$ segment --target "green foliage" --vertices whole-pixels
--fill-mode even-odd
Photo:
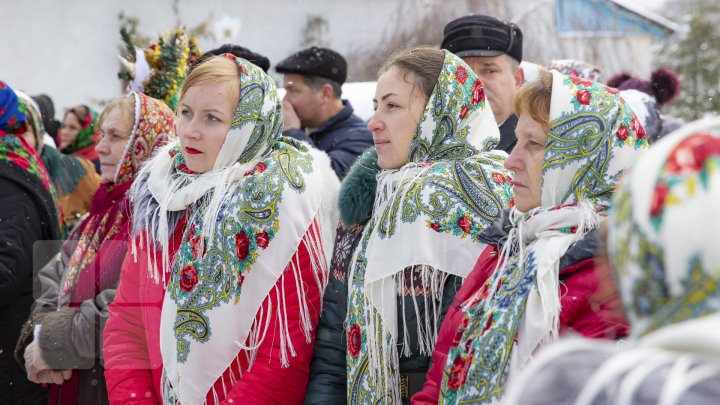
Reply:
[[[682,85],[682,90],[678,99],[667,108],[669,113],[691,121],[711,112],[720,113],[720,42],[720,3],[716,0],[671,0],[668,6],[673,16],[682,15],[687,31],[679,33],[669,38],[661,57],[664,64],[676,70],[680,74]]]

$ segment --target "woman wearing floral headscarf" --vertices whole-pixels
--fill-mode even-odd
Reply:
[[[70,380],[52,386],[50,404],[100,404],[108,402],[100,357],[102,328],[108,316],[108,305],[113,299],[120,274],[121,265],[126,254],[131,225],[127,194],[143,162],[175,135],[175,121],[173,112],[162,102],[139,93],[131,93],[113,100],[98,118],[102,137],[96,147],[100,158],[103,183],[95,195],[89,214],[74,231],[62,247],[60,256],[40,271],[41,295],[36,301],[29,321],[25,326],[16,350],[17,359],[26,366],[30,380],[41,383],[63,382],[37,376],[41,370],[74,370],[64,375]]]
[[[46,403],[46,395],[40,387],[27,381],[25,374],[13,358],[12,354],[22,323],[27,319],[33,300],[34,273],[42,266],[42,252],[34,249],[36,241],[52,241],[61,240],[63,226],[58,201],[47,171],[38,156],[22,137],[27,128],[27,116],[14,91],[0,80],[0,191],[0,277],[0,319],[4,330],[0,337],[0,387],[0,402],[5,403],[39,404]]]
[[[486,102],[482,83],[462,60],[447,52],[429,46],[403,50],[392,56],[381,68],[375,96],[376,111],[368,125],[373,134],[378,162],[363,155],[343,183],[339,200],[343,220],[352,226],[357,241],[350,243],[341,233],[336,246],[333,270],[333,283],[329,286],[314,356],[313,377],[305,403],[367,403],[407,401],[412,392],[421,386],[435,341],[437,328],[463,277],[468,274],[485,245],[476,238],[510,203],[509,175],[501,166],[506,153],[492,150],[500,138],[496,124]],[[369,175],[378,182],[357,179]]]
[[[33,147],[42,160],[47,170],[59,196],[66,224],[71,230],[90,209],[91,202],[96,191],[100,185],[100,177],[91,162],[79,156],[65,155],[59,152],[53,147],[45,147],[45,130],[38,106],[29,96],[21,92],[17,92],[18,99],[24,105],[28,120],[27,131],[22,135],[29,146]]]
[[[139,181],[132,190],[134,222],[133,253],[125,261],[121,281],[104,334],[106,375],[111,403],[137,397],[137,403],[300,403],[304,395],[321,297],[328,271],[319,229],[323,187],[319,166],[304,144],[282,137],[282,108],[274,82],[259,67],[230,54],[210,58],[195,67],[185,81],[179,100],[178,139],[160,151],[140,173]]]
[[[99,158],[94,146],[99,142],[100,134],[97,125],[97,113],[89,107],[85,105],[80,105],[71,109],[66,112],[61,126],[58,131],[57,146],[61,153],[80,156],[92,162],[95,166],[96,171],[101,174]]]
[[[495,230],[484,235],[494,241],[483,254],[459,294],[463,299],[442,326],[442,337],[434,355],[434,365],[423,393],[415,399],[421,403],[495,403],[501,400],[507,377],[525,366],[542,347],[562,333],[573,331],[589,337],[615,337],[626,334],[625,321],[615,307],[620,305],[612,289],[606,287],[611,281],[609,270],[594,259],[598,240],[596,229],[609,209],[614,188],[623,173],[632,163],[636,152],[647,147],[644,132],[637,119],[615,90],[584,79],[541,71],[539,79],[523,88],[516,98],[515,107],[519,117],[517,132],[518,144],[506,161],[504,166],[513,171],[514,207]]]
[[[717,404],[720,394],[720,252],[715,234],[720,226],[720,119],[716,117],[689,124],[655,144],[633,167],[617,194],[610,222],[609,251],[633,333],[625,345],[601,344],[581,339],[563,341],[549,348],[515,381],[511,382],[507,398],[509,404],[666,404],[704,405]]]

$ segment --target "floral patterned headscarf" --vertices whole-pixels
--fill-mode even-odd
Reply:
[[[87,158],[90,160],[94,160],[97,156],[93,148],[92,150],[88,149],[98,143],[100,137],[99,128],[97,128],[98,113],[89,107],[84,106],[87,112],[84,117],[77,116],[76,109],[71,110],[66,114],[72,114],[76,115],[81,125],[81,128],[73,142],[60,151],[66,154],[81,153],[85,150],[89,150]]]
[[[87,299],[91,299],[102,290],[116,285],[130,232],[129,206],[127,192],[131,186],[140,167],[154,152],[175,137],[175,115],[165,103],[140,93],[134,92],[127,96],[133,98],[133,126],[115,175],[115,181],[102,184],[96,192],[91,205],[89,214],[75,229],[63,247],[70,259],[63,277],[58,295],[58,306],[67,305],[71,297],[74,304],[79,304]]]
[[[632,335],[636,337],[644,336],[666,326],[720,312],[720,246],[713,235],[720,226],[720,119],[715,118],[696,122],[686,126],[673,135],[658,142],[643,160],[638,161],[618,193],[611,223],[609,245],[612,259],[631,326]]]
[[[615,90],[594,82],[553,71],[550,122],[542,170],[541,206],[522,214],[514,208],[510,215],[513,226],[503,250],[502,265],[464,307],[464,319],[451,346],[441,387],[441,402],[451,404],[462,402],[487,403],[501,399],[508,373],[524,367],[538,349],[557,337],[560,311],[559,284],[559,261],[570,246],[598,226],[600,218],[610,207],[614,190],[624,171],[632,165],[636,152],[647,147],[645,133],[637,118]]]
[[[502,166],[506,153],[492,150],[498,144],[499,130],[485,98],[483,83],[462,60],[446,51],[444,62],[434,89],[426,105],[410,148],[409,162],[399,169],[382,171],[379,175],[372,218],[365,228],[351,265],[348,329],[348,402],[365,401],[400,400],[398,369],[400,350],[406,354],[415,349],[428,355],[434,350],[441,305],[427,307],[428,315],[417,313],[419,342],[417,347],[410,348],[409,342],[397,342],[399,328],[408,328],[405,319],[398,319],[397,296],[398,285],[405,286],[405,269],[411,267],[425,283],[422,287],[433,300],[442,296],[443,286],[448,274],[464,277],[470,272],[485,246],[478,237],[511,203],[510,176]],[[428,299],[414,295],[412,299]]]
[[[224,54],[237,65],[240,84],[239,97],[230,128],[212,169],[204,173],[195,173],[187,167],[179,141],[172,142],[160,151],[141,171],[131,193],[136,214],[140,208],[146,217],[139,232],[141,245],[147,242],[160,251],[162,258],[158,263],[150,259],[150,274],[167,286],[162,308],[160,345],[164,366],[163,393],[166,403],[203,403],[207,395],[225,395],[216,391],[214,385],[240,355],[247,355],[250,368],[262,339],[275,339],[279,347],[276,354],[283,366],[290,366],[295,353],[286,338],[290,334],[287,322],[268,329],[270,318],[283,319],[289,310],[284,303],[270,308],[262,306],[267,296],[276,293],[284,297],[296,294],[289,302],[300,302],[301,319],[311,319],[303,288],[299,287],[293,291],[280,291],[277,282],[288,267],[299,279],[300,265],[291,260],[302,242],[313,252],[309,260],[320,290],[324,289],[328,270],[316,221],[322,200],[322,185],[321,169],[305,144],[282,136],[282,107],[274,81],[258,67],[231,54]],[[169,258],[170,229],[168,219],[171,212],[182,213],[186,219],[182,240],[174,256]],[[314,325],[304,321],[302,331],[309,343]]]
[[[571,77],[576,77],[592,81],[599,82],[601,78],[601,72],[598,67],[589,63],[575,59],[561,59],[557,60],[551,60],[550,69],[554,69],[561,73]]]
[[[26,171],[39,180],[44,188],[50,193],[55,205],[60,213],[60,203],[55,189],[50,180],[49,175],[40,158],[34,149],[30,147],[20,135],[26,132],[28,123],[28,117],[24,104],[20,102],[14,91],[5,83],[0,80],[0,161],[5,161]],[[62,225],[62,216],[60,215],[58,219]],[[60,225],[61,229],[65,226]]]

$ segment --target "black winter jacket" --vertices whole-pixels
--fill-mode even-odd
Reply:
[[[35,275],[57,250],[61,236],[58,226],[58,213],[51,196],[39,180],[29,173],[14,165],[0,161],[0,321],[3,326],[3,331],[0,335],[0,404],[20,404],[27,405],[47,403],[47,390],[28,380],[25,372],[15,360],[14,350],[22,325],[28,317],[34,298],[33,290],[36,279]]]
[[[330,270],[330,279],[324,295],[322,311],[316,334],[314,351],[310,372],[310,377],[304,403],[308,405],[333,404],[343,404],[347,402],[347,372],[346,368],[347,334],[345,322],[348,306],[348,281],[353,254],[360,241],[363,229],[371,215],[376,183],[375,179],[377,154],[373,148],[360,157],[341,187],[339,202],[341,209],[341,216],[349,225],[341,221],[338,228]],[[403,395],[403,402],[408,403],[413,393],[421,389],[432,357],[418,354],[417,320],[412,297],[408,294],[398,297],[397,309],[405,308],[405,318],[410,336],[408,336],[412,355],[408,357],[400,355],[399,371],[403,376],[401,382],[402,390],[409,384],[407,395]],[[445,285],[442,301],[442,310],[437,324],[440,325],[463,281],[461,277],[449,276]],[[413,269],[408,267],[405,271],[408,284],[404,290],[410,291],[410,275],[413,275]],[[424,300],[418,299],[419,313],[424,313]],[[404,337],[402,328],[399,328],[398,342],[402,342]],[[415,275],[414,286],[421,285],[419,278]],[[405,300],[404,306],[401,300]]]

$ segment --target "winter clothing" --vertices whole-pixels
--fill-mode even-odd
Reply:
[[[358,156],[373,145],[372,135],[363,121],[353,113],[353,109],[349,101],[343,100],[344,108],[337,114],[329,119],[318,128],[309,134],[301,129],[291,129],[284,131],[283,135],[304,141],[325,152],[330,156],[333,168],[338,177],[342,179]]]
[[[34,249],[36,241],[55,241],[63,238],[61,230],[63,226],[58,209],[59,203],[42,162],[35,152],[20,136],[26,129],[27,117],[13,90],[4,83],[0,81],[0,191],[0,207],[0,315],[0,319],[5,330],[0,339],[0,399],[2,404],[44,404],[47,400],[47,392],[27,379],[26,374],[13,358],[13,350],[23,322],[27,319],[33,299],[34,276],[45,261],[57,251],[45,243]]]
[[[509,154],[515,146],[517,142],[517,138],[515,134],[515,129],[517,125],[517,117],[513,114],[508,117],[499,127],[500,135],[500,140],[498,144],[495,148],[497,150],[503,151]]]
[[[330,280],[323,299],[323,309],[318,326],[310,371],[310,378],[304,404],[341,404],[347,401],[347,382],[346,357],[348,350],[345,320],[347,316],[348,278],[353,253],[360,241],[365,224],[372,214],[373,200],[373,191],[376,187],[377,159],[377,152],[372,148],[360,157],[343,183],[340,198],[341,215],[345,221],[359,220],[355,222],[341,222],[338,227],[331,267]],[[411,356],[401,356],[399,360],[399,370],[405,377],[402,382],[407,385],[410,381],[410,377],[421,382],[428,368],[430,357],[414,352]],[[405,294],[396,296],[398,308],[406,308],[404,316],[408,325],[408,337],[412,347],[416,347],[419,337],[417,331],[418,320],[413,306],[414,299],[412,295]],[[437,304],[441,307],[440,319],[448,309],[454,295],[462,282],[462,278],[451,276],[445,282],[442,301]],[[425,310],[425,301],[417,300],[423,313]],[[412,391],[403,394],[403,402],[407,402]],[[401,337],[400,341],[404,340],[404,331],[400,330]],[[417,295],[426,296],[425,291],[420,291]],[[408,275],[413,270],[407,268]],[[414,280],[420,285],[420,280]]]
[[[575,332],[587,337],[612,339],[627,335],[627,322],[621,314],[621,304],[619,296],[616,291],[608,291],[604,288],[612,277],[609,268],[595,259],[597,247],[600,243],[597,231],[592,231],[585,238],[569,248],[561,259],[559,275],[563,285],[559,290],[561,305],[559,332]],[[450,346],[457,334],[464,319],[462,305],[481,289],[497,267],[501,249],[510,225],[506,216],[494,224],[494,228],[483,234],[489,245],[480,257],[476,265],[459,290],[441,326],[432,359],[432,364],[422,391],[412,398],[413,404],[437,404],[440,393],[440,387]]]
[[[213,49],[204,53],[201,57],[191,63],[190,70],[204,60],[214,56],[218,56],[226,53],[230,53],[238,57],[245,59],[259,67],[266,73],[270,67],[270,62],[268,58],[247,48],[238,45],[230,44],[225,44],[217,48]]]
[[[609,87],[614,87],[621,91],[625,99],[626,91],[633,90],[641,92],[653,99],[654,103],[650,103],[645,100],[642,101],[650,112],[649,115],[660,115],[659,129],[652,125],[645,126],[648,133],[648,139],[651,144],[666,135],[682,126],[684,122],[675,117],[662,114],[661,110],[664,105],[672,103],[679,95],[681,88],[681,82],[676,72],[672,69],[661,67],[652,72],[650,80],[646,80],[638,77],[633,76],[626,72],[619,73],[610,78],[607,83]],[[634,109],[637,106],[641,108],[637,97],[629,96],[635,99],[631,104]]]
[[[17,92],[18,99],[24,106],[34,133],[36,145],[35,150],[42,160],[58,193],[66,225],[71,229],[89,211],[92,199],[100,184],[100,177],[91,162],[81,157],[72,155],[63,155],[52,147],[45,147],[46,134],[39,108],[32,98],[21,92]]]
[[[111,307],[112,314],[105,331],[106,374],[112,403],[126,400],[130,392],[187,404],[246,400],[250,394],[261,402],[298,403],[304,394],[321,295],[326,283],[327,269],[318,217],[323,201],[321,169],[304,144],[281,136],[282,109],[273,80],[249,61],[224,54],[236,63],[242,86],[232,122],[243,124],[231,126],[211,171],[196,174],[188,166],[178,140],[169,144],[145,165],[131,190],[134,223],[134,255],[123,270],[130,282],[121,281],[117,301]],[[149,317],[141,299],[145,294],[162,300],[162,311]],[[288,391],[276,388],[282,384]]]
[[[130,233],[129,203],[127,193],[141,164],[156,150],[174,136],[175,124],[174,114],[163,102],[138,93],[131,93],[135,101],[133,131],[130,135],[113,182],[104,183],[96,193],[89,214],[73,232],[63,246],[60,255],[40,271],[41,293],[34,306],[30,319],[24,326],[16,350],[16,358],[22,365],[25,347],[32,342],[35,326],[40,324],[39,343],[43,359],[51,369],[74,369],[72,378],[61,385],[52,385],[51,402],[64,404],[107,403],[108,397],[105,387],[101,360],[102,330],[108,315],[107,308],[114,296]]]
[[[522,33],[519,27],[510,22],[505,22],[486,15],[467,15],[449,22],[444,28],[441,48],[446,49],[460,57],[483,56],[497,56],[506,53],[517,61],[522,63]]]
[[[70,154],[82,157],[92,162],[98,174],[100,173],[100,169],[99,156],[95,150],[95,146],[100,139],[100,132],[97,124],[98,114],[88,106],[82,105],[69,110],[66,114],[74,114],[82,126],[75,139],[71,144],[60,150],[64,154]]]
[[[441,384],[439,402],[451,404],[464,402],[489,403],[502,399],[506,380],[522,369],[545,344],[556,339],[560,330],[561,309],[560,286],[560,260],[572,245],[597,228],[602,216],[609,209],[614,188],[623,171],[632,165],[636,151],[647,148],[647,140],[637,118],[615,90],[594,82],[553,72],[549,117],[550,125],[542,170],[541,205],[524,214],[513,208],[508,215],[512,226],[501,254],[502,265],[472,297],[463,308],[464,315],[450,348]],[[590,117],[599,123],[588,128],[585,122]],[[499,366],[491,368],[484,366],[491,363]],[[490,345],[500,348],[489,350]]]
[[[566,341],[549,348],[539,356],[536,363],[510,385],[508,404],[537,403],[569,404],[573,403],[592,404],[626,403],[641,404],[715,404],[719,396],[720,368],[720,307],[718,284],[720,277],[720,257],[714,235],[720,223],[718,212],[720,205],[720,119],[714,118],[692,123],[659,142],[638,160],[619,188],[610,220],[609,251],[631,327],[632,337],[623,345],[600,345],[582,340]],[[571,360],[575,365],[572,376],[561,371]]]
[[[509,178],[502,164],[506,154],[490,150],[498,143],[498,129],[485,100],[482,83],[462,60],[446,51],[444,63],[419,123],[417,133],[410,146],[408,162],[398,169],[379,171],[372,214],[352,255],[354,264],[350,271],[347,324],[348,332],[348,401],[401,401],[403,378],[399,374],[400,357],[427,356],[432,350],[442,313],[443,296],[453,278],[467,276],[484,246],[476,237],[509,203],[511,196]],[[397,291],[401,292],[408,302],[396,300]],[[411,341],[409,330],[417,334],[417,341]],[[414,317],[407,318],[406,313],[414,313]]]
[[[277,64],[275,69],[279,73],[286,74],[290,73],[324,78],[335,82],[341,85],[344,83],[347,77],[347,63],[344,57],[335,51],[330,49],[313,46],[291,55]]]

